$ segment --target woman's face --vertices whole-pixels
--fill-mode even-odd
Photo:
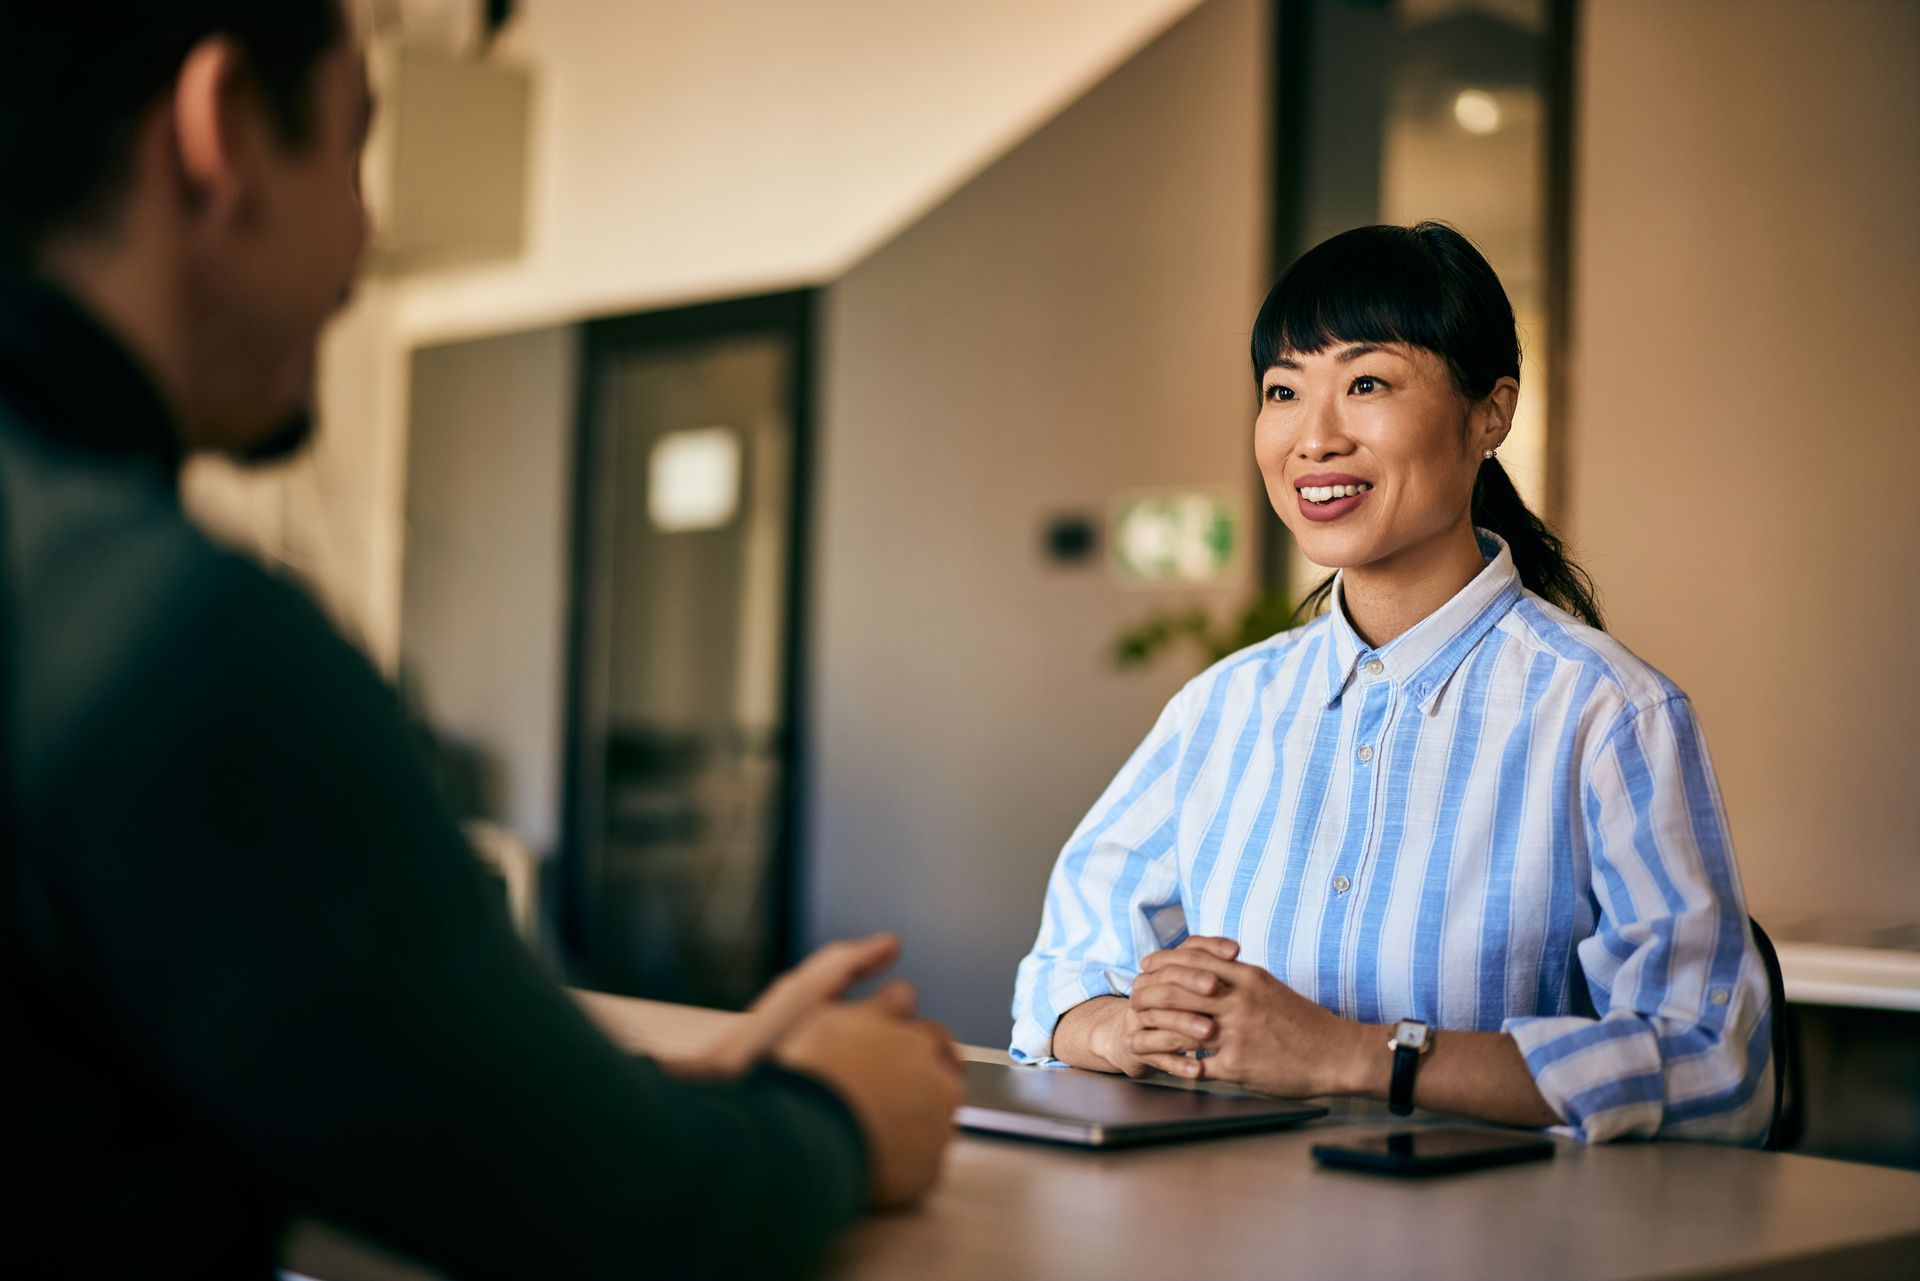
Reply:
[[[1309,560],[1332,569],[1382,565],[1405,553],[1440,545],[1467,526],[1472,489],[1484,450],[1497,447],[1506,436],[1518,384],[1504,377],[1483,401],[1469,403],[1454,387],[1445,361],[1433,352],[1408,346],[1335,343],[1318,354],[1283,353],[1263,375],[1254,449],[1271,503]]]

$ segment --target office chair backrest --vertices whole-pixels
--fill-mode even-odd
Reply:
[[[1798,1144],[1803,1126],[1802,1084],[1800,1080],[1799,1043],[1796,1020],[1785,996],[1783,973],[1774,944],[1756,920],[1749,917],[1751,935],[1767,970],[1771,1009],[1771,1045],[1774,1068],[1772,1119],[1765,1145],[1768,1150],[1786,1151]]]

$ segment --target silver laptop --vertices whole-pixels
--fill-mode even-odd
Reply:
[[[1326,1115],[1324,1107],[1244,1093],[1220,1093],[1071,1070],[1022,1067],[969,1061],[965,1063],[965,1100],[955,1119],[966,1130],[1093,1147],[1117,1147],[1296,1124]]]

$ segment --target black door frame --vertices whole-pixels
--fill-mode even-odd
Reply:
[[[778,741],[785,763],[777,807],[771,869],[770,954],[781,968],[793,961],[801,931],[800,893],[804,838],[807,643],[814,453],[816,335],[820,290],[802,289],[588,321],[584,326],[573,468],[564,705],[564,761],[559,932],[569,971],[581,982],[595,979],[590,922],[592,886],[587,806],[591,759],[585,750],[586,665],[591,655],[590,619],[595,575],[603,569],[606,549],[595,547],[594,532],[600,514],[592,467],[601,455],[604,408],[601,390],[612,362],[634,353],[682,348],[733,337],[778,334],[791,340],[794,357],[787,410],[792,432],[792,483],[787,552],[787,632],[781,683],[785,714]]]

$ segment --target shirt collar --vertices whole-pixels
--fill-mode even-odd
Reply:
[[[1485,564],[1481,572],[1439,609],[1378,650],[1370,648],[1352,627],[1344,608],[1342,575],[1336,575],[1330,597],[1331,635],[1325,666],[1327,707],[1336,704],[1363,668],[1370,679],[1391,681],[1402,686],[1424,712],[1431,713],[1448,681],[1483,637],[1520,598],[1522,588],[1507,544],[1491,531],[1476,528],[1475,532]]]
[[[157,388],[119,341],[62,290],[17,262],[0,257],[0,399],[18,424],[62,447],[115,456],[146,456],[176,475],[182,455],[172,418]]]

